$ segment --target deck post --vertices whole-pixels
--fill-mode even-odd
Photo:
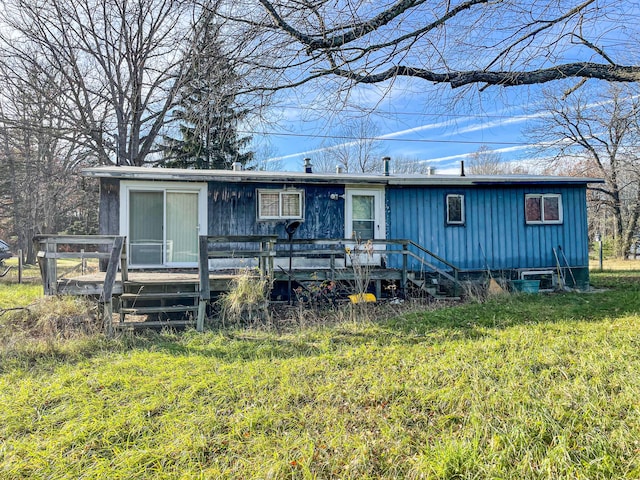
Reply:
[[[269,242],[262,239],[260,242],[259,266],[261,277],[267,276],[268,272],[268,256],[270,252],[269,246]]]
[[[404,241],[402,244],[403,253],[402,254],[402,264],[401,285],[401,289],[405,298],[407,294],[408,269],[408,242]]]
[[[121,252],[120,262],[121,276],[123,284],[124,289],[124,282],[128,281],[128,263],[127,256],[126,241],[126,237],[122,237],[123,241],[122,254]]]
[[[204,329],[204,322],[206,314],[206,310],[207,304],[210,299],[209,268],[208,261],[208,236],[200,236],[199,239],[199,286],[198,309],[198,316],[196,326],[196,330],[201,333]]]
[[[105,332],[108,337],[113,336],[113,303],[111,297],[110,301],[103,303],[103,323]]]
[[[55,239],[48,238],[46,241],[45,268],[46,275],[44,287],[45,293],[47,295],[55,295],[58,293],[57,284],[57,260],[55,257],[57,246]]]
[[[268,241],[269,249],[269,254],[268,265],[269,273],[273,278],[274,274],[274,259],[276,255],[276,240],[272,239]]]
[[[106,333],[110,336],[113,332],[113,289],[124,243],[124,237],[115,237],[112,248],[108,264],[103,287],[103,291],[100,299],[103,305],[104,318],[103,319]]]
[[[330,255],[330,269],[332,282],[335,278],[336,274],[335,269],[336,271],[336,257],[335,253],[332,252]]]

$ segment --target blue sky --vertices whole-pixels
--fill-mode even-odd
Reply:
[[[318,157],[328,143],[354,141],[349,138],[339,139],[345,135],[343,125],[346,120],[367,117],[375,126],[375,136],[387,156],[408,159],[434,166],[438,172],[444,173],[458,171],[460,161],[484,146],[496,151],[505,162],[527,160],[535,154],[523,131],[541,114],[534,112],[536,93],[527,87],[506,89],[494,87],[483,92],[472,91],[460,92],[440,86],[435,87],[415,80],[398,81],[392,86],[360,87],[350,92],[347,100],[331,98],[320,99],[311,95],[291,94],[275,107],[277,121],[263,128],[264,135],[255,135],[258,140],[266,140],[270,145],[270,158],[280,164],[283,170],[301,170],[303,157]]]
[[[376,125],[376,135],[384,149],[384,153],[393,159],[400,157],[427,164],[442,172],[458,171],[460,162],[484,146],[497,152],[505,162],[523,162],[541,154],[537,145],[529,146],[532,141],[524,134],[542,113],[536,110],[543,89],[557,89],[575,86],[578,80],[527,87],[489,87],[475,86],[454,91],[447,85],[436,85],[417,79],[397,78],[384,84],[360,85],[352,89],[345,88],[340,79],[324,77],[312,84],[305,84],[303,88],[282,92],[281,103],[274,105],[272,122],[251,130],[254,138],[267,140],[271,149],[269,157],[282,164],[283,170],[301,170],[303,158],[321,155],[319,151],[331,138],[343,135],[343,125],[347,119],[365,115]],[[592,7],[581,21],[573,20],[567,27],[568,31],[582,32],[584,27],[588,37],[622,64],[637,64],[637,21],[640,8],[638,2],[605,2]],[[562,28],[537,37],[530,52],[524,51],[524,64],[515,68],[531,68],[551,62],[567,62],[583,60],[602,62],[602,57],[568,36]],[[494,23],[493,17],[484,17],[488,24],[480,22],[477,30],[461,30],[462,37],[478,35],[520,35],[517,22],[504,28]],[[458,45],[454,42],[443,50],[454,55],[452,62],[462,71],[471,65],[482,64],[481,58],[468,58],[480,52],[467,49],[458,57]],[[424,44],[402,58],[407,63],[411,63],[412,54],[418,56]],[[527,2],[516,2],[513,12],[527,8]],[[545,9],[546,2],[532,4],[532,8]],[[546,50],[548,41],[552,42],[553,56]],[[455,21],[449,34],[452,38],[456,33]],[[564,39],[555,44],[555,34]],[[593,85],[600,89],[604,82]],[[495,37],[491,42],[495,43],[501,38]],[[492,26],[494,30],[481,30]],[[477,44],[484,45],[481,38]]]

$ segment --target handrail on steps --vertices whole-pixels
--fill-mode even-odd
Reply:
[[[63,258],[89,258],[108,259],[107,269],[100,299],[104,306],[104,316],[105,326],[110,333],[111,327],[113,290],[119,267],[123,282],[127,280],[126,237],[114,235],[37,235],[32,239],[38,248],[38,258],[45,294],[54,295],[58,293],[57,272],[56,260]],[[297,239],[293,240],[279,239],[277,235],[249,235],[245,236],[199,236],[198,268],[199,272],[199,304],[197,329],[202,332],[206,310],[206,305],[211,297],[209,282],[209,260],[229,251],[210,249],[210,245],[236,243],[259,243],[259,250],[251,250],[233,249],[233,257],[258,258],[261,274],[268,275],[274,273],[274,259],[277,255],[277,245],[304,244],[334,246],[333,250],[329,249],[322,251],[332,255],[344,251],[344,245],[354,244],[354,239]],[[382,245],[384,249],[375,251],[380,254],[403,254],[402,277],[403,289],[407,286],[408,258],[411,257],[453,282],[455,291],[460,287],[459,276],[460,268],[415,242],[407,239],[375,239],[370,242],[375,246]],[[110,251],[58,252],[58,245],[97,245],[106,248],[111,247]],[[440,267],[428,261],[424,257],[409,250],[410,246],[414,248],[452,270],[453,276]],[[392,245],[400,246],[401,250],[387,249]]]

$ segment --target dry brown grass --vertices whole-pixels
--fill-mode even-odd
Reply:
[[[97,318],[97,303],[81,297],[58,296],[60,297],[42,297],[25,306],[8,308],[0,320],[0,343],[5,345],[30,339],[53,341],[95,334],[101,331],[101,325]]]
[[[625,260],[614,258],[603,258],[603,270],[640,270],[640,259],[629,260]],[[599,261],[596,259],[590,259],[589,266],[591,271],[599,271]]]

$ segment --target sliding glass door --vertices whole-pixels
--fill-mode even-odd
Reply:
[[[139,190],[132,188],[128,190],[128,220],[129,264],[135,267],[182,266],[195,265],[197,261],[199,228],[200,222],[200,191],[186,191],[166,189],[148,190]]]

